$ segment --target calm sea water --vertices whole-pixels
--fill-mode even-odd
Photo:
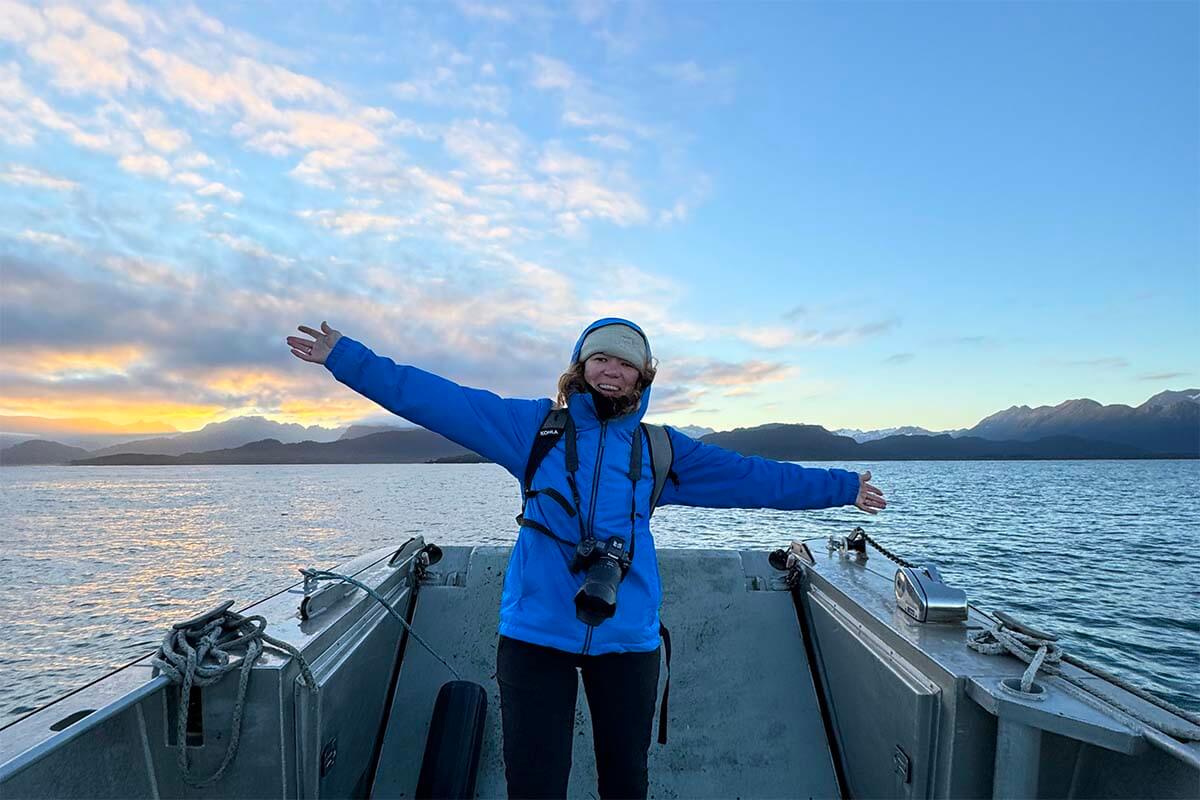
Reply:
[[[401,543],[417,533],[444,544],[507,544],[513,542],[520,487],[495,465],[307,465],[303,466],[31,467],[0,469],[3,542],[0,566],[0,725],[156,647],[168,626],[228,598],[247,603],[296,581],[300,566],[331,566],[373,548]],[[1095,661],[1185,707],[1200,710],[1200,461],[904,462],[836,464],[856,471],[870,469],[888,497],[890,509],[875,518],[851,509],[797,512],[660,508],[653,529],[659,547],[775,548],[795,539],[845,533],[857,523],[901,555],[938,562],[946,579],[984,608],[1009,611],[1032,624],[1059,632],[1068,651]]]

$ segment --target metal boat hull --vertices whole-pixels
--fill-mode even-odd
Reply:
[[[1024,665],[1012,658],[983,656],[965,648],[966,630],[991,623],[974,610],[966,622],[921,626],[896,609],[889,571],[835,556],[821,556],[790,579],[770,566],[763,551],[659,550],[666,622],[673,644],[668,744],[650,747],[650,795],[661,798],[720,797],[1194,797],[1200,794],[1200,747],[1164,746],[1132,719],[1092,701],[1056,677],[1044,680],[1048,697],[1036,705],[1001,694],[998,681],[1021,674]],[[451,675],[372,599],[352,587],[328,586],[307,600],[308,620],[299,616],[300,587],[249,607],[269,620],[268,633],[298,647],[312,666],[318,690],[305,688],[292,659],[266,654],[253,670],[238,753],[223,778],[207,788],[192,788],[180,776],[174,730],[176,689],[153,677],[146,658],[0,730],[0,797],[66,797],[413,797],[435,698]],[[428,571],[418,568],[419,538],[399,550],[367,554],[341,568],[382,593],[436,651],[490,693],[476,791],[478,797],[503,797],[505,790],[495,669],[496,615],[508,547],[450,547]],[[187,753],[196,773],[209,774],[221,762],[228,741],[236,679],[204,689]],[[580,702],[569,797],[588,797],[596,785],[589,710]]]

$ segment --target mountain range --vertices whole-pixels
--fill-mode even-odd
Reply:
[[[1160,392],[1139,406],[1103,405],[1088,399],[1070,400],[1055,406],[1015,406],[987,417],[970,429],[936,433],[912,426],[874,431],[829,431],[820,426],[776,423],[722,432],[687,425],[678,429],[688,435],[741,452],[786,460],[959,459],[1020,458],[1115,458],[1200,457],[1200,389]],[[360,424],[338,429],[280,423],[260,417],[245,417],[207,425],[196,432],[129,440],[96,448],[78,447],[69,441],[27,440],[0,450],[0,465],[66,464],[367,463],[481,460],[477,456],[439,436],[397,419],[396,425]],[[0,429],[12,435],[10,420],[19,419],[24,430],[45,429],[55,420],[0,417]]]

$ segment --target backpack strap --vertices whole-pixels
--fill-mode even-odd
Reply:
[[[547,454],[553,449],[566,430],[570,419],[569,411],[565,408],[551,410],[544,419],[535,439],[527,463],[522,487],[523,496],[527,496],[531,488],[534,475]],[[573,441],[568,440],[568,445],[572,445]],[[574,447],[569,447],[569,450],[574,452]],[[571,451],[568,456],[575,455]]]
[[[669,631],[660,621],[660,636],[664,642],[667,674],[661,701],[659,715],[659,726],[658,741],[660,745],[665,745],[667,741],[667,726],[669,691],[671,672],[671,644]]]
[[[643,423],[641,427],[645,432],[650,452],[654,482],[650,504],[650,514],[653,514],[669,476],[673,476],[672,468],[674,455],[673,448],[668,431],[664,426]]]
[[[579,500],[573,473],[579,468],[574,424],[567,408],[551,410],[544,419],[535,439],[527,462],[522,489],[522,509],[515,519],[520,527],[528,527],[546,535],[564,545],[574,548],[575,544],[557,535],[547,527],[535,521],[525,519],[524,512],[529,498],[544,493],[560,504],[572,516],[578,516]],[[541,463],[564,435],[566,436],[566,463],[569,481],[575,501],[575,509],[560,493],[553,489],[536,490],[532,488],[532,481]],[[578,517],[582,533],[583,527],[582,517]]]

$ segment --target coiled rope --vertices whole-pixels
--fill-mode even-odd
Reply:
[[[986,655],[1011,654],[1028,664],[1021,680],[1021,691],[1028,693],[1039,670],[1048,675],[1055,675],[1143,723],[1163,733],[1185,742],[1200,741],[1200,714],[1192,713],[1154,695],[1144,689],[1064,652],[1052,639],[1035,636],[1012,628],[1000,620],[988,629],[969,631],[967,635],[967,646]],[[1064,661],[1107,681],[1159,708],[1186,720],[1196,727],[1188,728],[1168,722],[1161,722],[1119,700],[1103,695],[1083,680],[1063,671],[1060,664]]]
[[[291,655],[297,662],[304,684],[311,690],[317,688],[310,667],[298,649],[265,633],[266,620],[262,615],[245,616],[230,610],[234,601],[227,601],[206,614],[172,626],[151,661],[152,665],[179,687],[176,734],[176,759],[184,781],[197,789],[209,786],[222,776],[237,752],[245,698],[252,668],[262,654],[265,644]],[[201,778],[192,773],[187,750],[186,734],[192,686],[203,687],[214,684],[234,669],[239,669],[239,684],[233,709],[232,730],[224,758],[218,768],[209,776]],[[239,662],[233,661],[234,651],[244,649]]]

